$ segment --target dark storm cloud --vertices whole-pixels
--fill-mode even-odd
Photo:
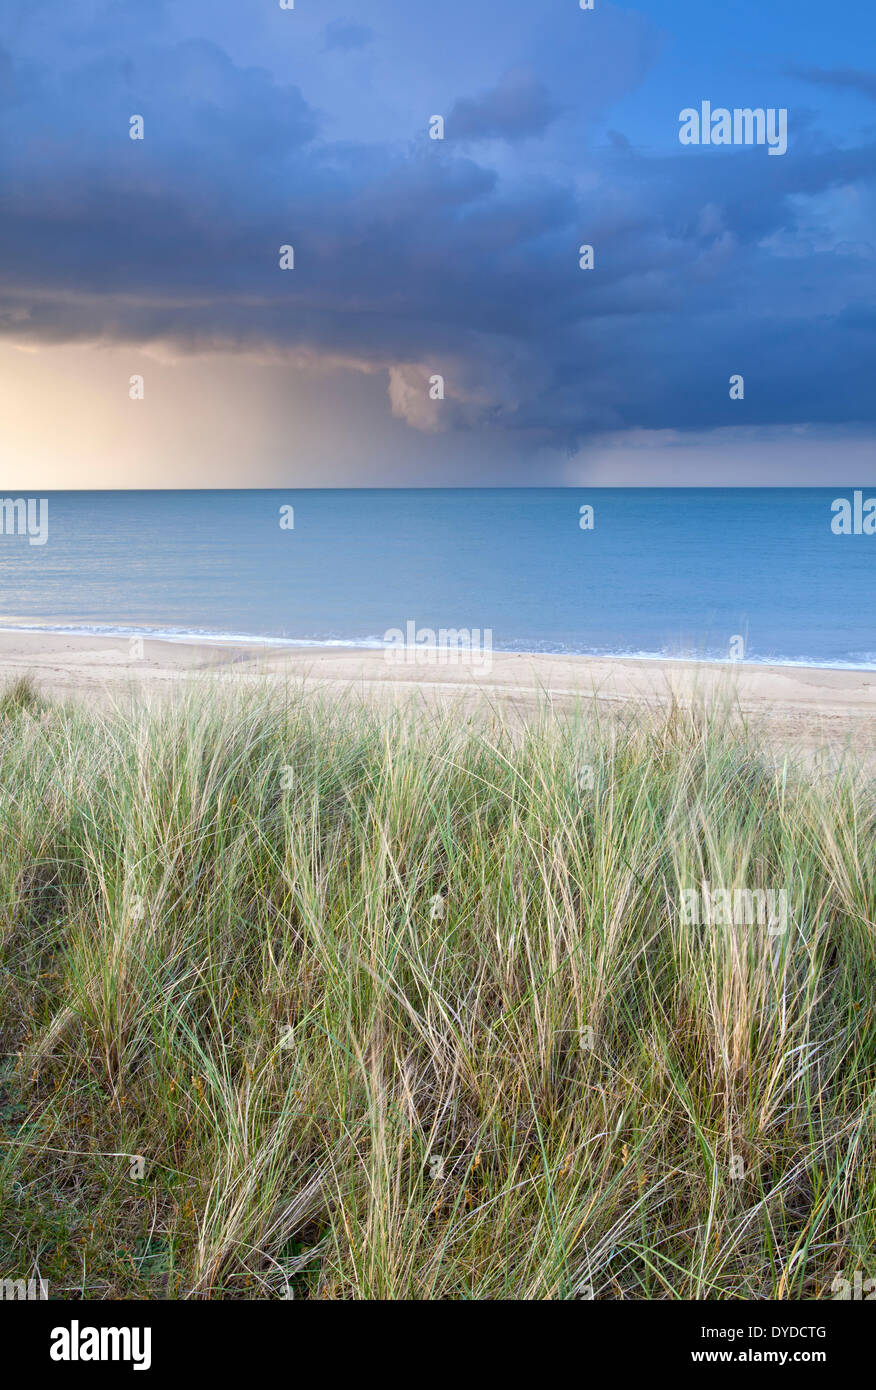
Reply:
[[[304,87],[274,66],[232,57],[225,37],[164,36],[158,23],[134,43],[131,6],[87,7],[81,26],[60,36],[55,57],[7,42],[0,59],[0,102],[6,101],[0,146],[0,332],[18,342],[163,341],[179,349],[305,354],[388,373],[393,408],[406,415],[411,383],[436,370],[448,378],[443,424],[510,430],[571,448],[591,431],[636,428],[705,429],[739,423],[727,386],[731,373],[746,375],[745,424],[873,419],[876,364],[872,242],[848,230],[848,190],[872,198],[876,147],[839,145],[798,121],[787,156],[769,159],[764,150],[645,148],[623,136],[586,137],[597,114],[639,83],[659,50],[641,20],[607,8],[603,50],[537,35],[530,64],[496,59],[492,84],[471,84],[447,101],[447,140],[428,140],[429,104],[419,107],[396,138],[338,138],[319,81]],[[382,39],[362,46],[359,62],[373,62],[376,85]],[[595,247],[595,270],[579,270],[578,247]],[[132,114],[145,119],[145,141],[127,138]],[[278,269],[283,244],[295,247],[295,270]],[[364,85],[351,93],[354,116],[367,110]],[[479,140],[498,142],[499,155],[489,164]],[[588,74],[582,106],[573,107],[581,72]],[[315,30],[314,52],[339,28]],[[684,99],[660,115],[671,129]]]

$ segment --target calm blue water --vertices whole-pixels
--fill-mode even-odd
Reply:
[[[207,634],[313,643],[381,645],[384,632],[413,620],[421,627],[491,628],[495,650],[727,658],[731,636],[745,636],[747,660],[876,668],[876,536],[835,536],[830,529],[832,499],[854,491],[840,486],[830,490],[592,489],[359,490],[49,493],[49,539],[42,547],[14,535],[0,535],[0,626],[184,636]],[[579,530],[579,505],[595,506],[595,530]],[[280,506],[294,506],[294,530],[279,528]]]

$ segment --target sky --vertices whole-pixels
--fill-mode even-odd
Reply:
[[[148,0],[4,0],[0,16],[0,489],[301,486],[860,485],[876,481],[876,17],[872,0],[639,1],[579,7],[578,0],[300,0]],[[787,109],[788,148],[680,144],[680,112],[710,106]],[[593,246],[593,269],[580,268],[580,246]],[[281,269],[281,247],[293,247],[294,269]],[[133,117],[141,116],[143,139],[130,139]],[[445,138],[429,137],[441,115]]]

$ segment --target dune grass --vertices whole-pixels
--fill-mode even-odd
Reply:
[[[632,712],[608,725],[591,712],[511,730],[500,717],[370,709],[287,692],[195,690],[160,710],[46,706],[26,684],[0,700],[0,1277],[42,1276],[54,1298],[601,1299],[829,1298],[836,1273],[876,1275],[876,963],[876,799],[873,784],[849,769],[822,778],[767,758],[730,712]],[[772,936],[763,925],[684,924],[680,893],[704,880],[729,888],[787,888],[792,904],[787,932]]]

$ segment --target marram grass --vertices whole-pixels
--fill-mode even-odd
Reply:
[[[197,689],[152,712],[136,704],[112,711],[43,705],[24,682],[0,701],[0,1278],[43,1277],[53,1298],[594,1299],[829,1299],[836,1275],[876,1277],[876,962],[876,801],[873,784],[851,770],[820,777],[765,756],[730,713],[633,712],[609,725],[588,711],[511,730],[499,716],[377,710],[300,694]],[[704,881],[729,888],[789,890],[788,930],[683,921],[680,892]]]

